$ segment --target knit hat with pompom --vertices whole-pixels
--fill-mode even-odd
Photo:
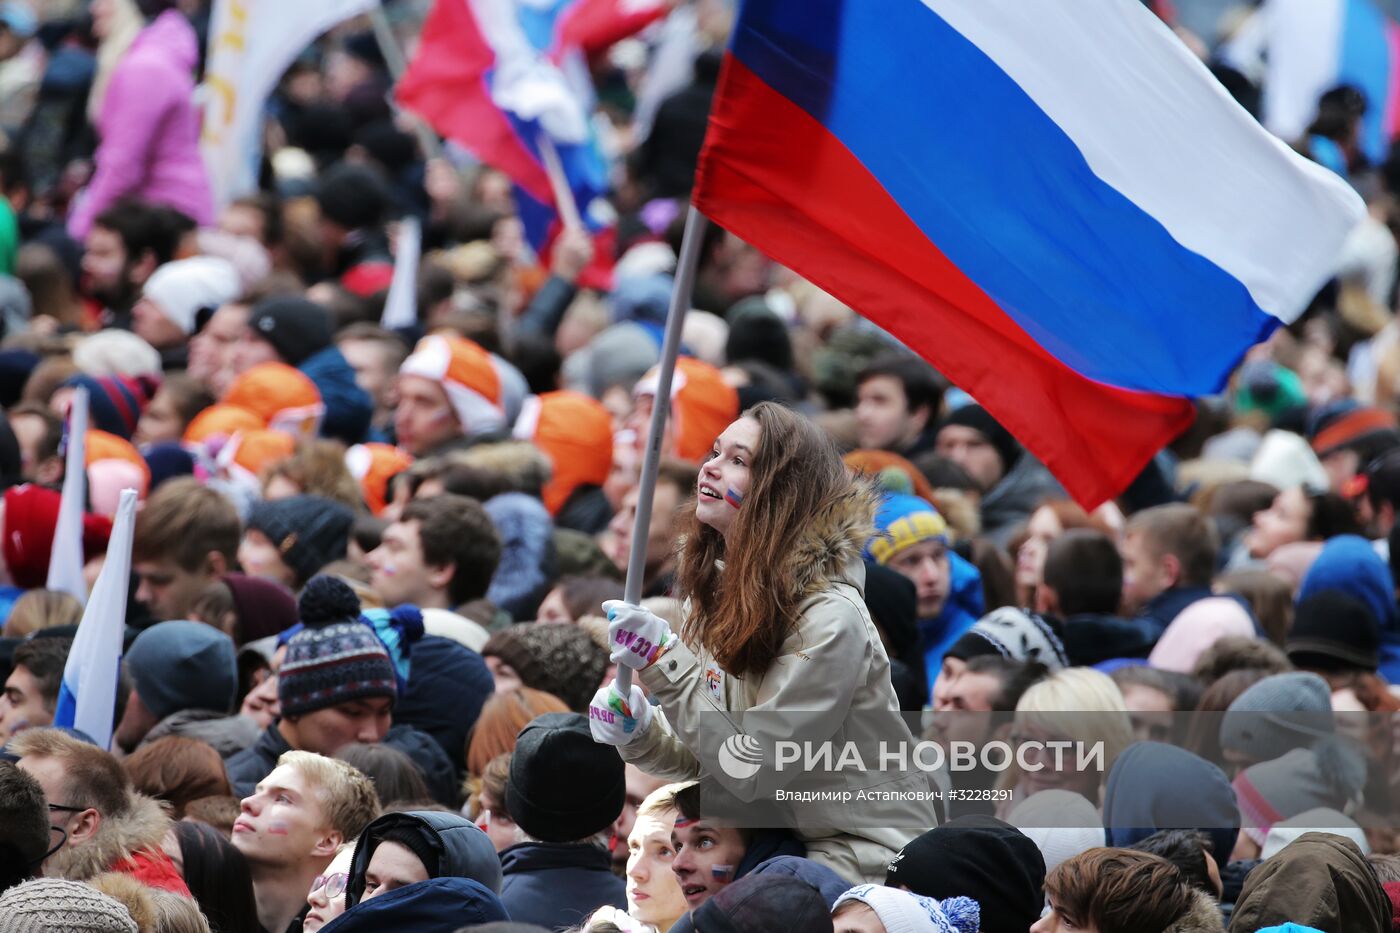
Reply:
[[[298,716],[360,699],[384,697],[397,699],[395,671],[386,649],[370,626],[359,620],[360,603],[353,591],[342,580],[321,574],[309,580],[299,600],[298,613],[304,628],[287,643],[286,657],[278,673],[278,694],[283,716]]]

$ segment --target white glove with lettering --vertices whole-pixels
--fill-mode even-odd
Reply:
[[[621,600],[607,600],[602,605],[609,620],[608,636],[611,649],[611,662],[637,670],[643,670],[652,664],[660,654],[672,645],[677,637],[670,629],[668,623],[645,608],[628,604]]]
[[[639,685],[632,685],[625,700],[614,681],[596,692],[589,708],[589,722],[591,734],[596,742],[620,747],[629,744],[647,730],[654,713]]]

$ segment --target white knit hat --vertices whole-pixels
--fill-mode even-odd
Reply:
[[[1295,817],[1273,824],[1268,830],[1261,852],[1261,858],[1268,859],[1306,833],[1317,832],[1332,834],[1349,839],[1357,845],[1363,855],[1370,855],[1371,849],[1365,833],[1356,822],[1336,810],[1328,808],[1315,808]]]
[[[888,933],[976,933],[980,928],[980,907],[975,900],[965,897],[947,898],[941,902],[932,898],[916,895],[908,891],[872,884],[862,884],[847,890],[833,904],[833,913],[845,903],[856,902],[865,904],[873,910]]]
[[[1045,790],[1031,795],[1015,806],[1008,815],[1007,820],[1035,843],[1043,857],[1047,874],[1059,864],[1088,850],[1106,845],[1106,834],[1099,814],[1091,802],[1078,793],[1062,790]]]
[[[215,308],[236,298],[241,289],[238,273],[232,263],[220,258],[209,256],[199,256],[164,264],[155,270],[145,284],[142,295],[157,306],[166,317],[187,335],[194,331],[198,312],[205,308]]]
[[[67,933],[137,933],[138,927],[124,906],[118,901],[85,884],[61,879],[42,878],[10,888],[0,898],[0,917],[4,917],[2,929],[7,933],[48,933],[59,929]]]

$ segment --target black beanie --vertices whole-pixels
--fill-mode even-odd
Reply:
[[[1287,656],[1297,666],[1304,669],[1330,671],[1357,669],[1375,671],[1379,664],[1380,629],[1374,615],[1366,605],[1357,599],[1337,590],[1323,590],[1303,600],[1298,606],[1285,645]]]
[[[413,853],[423,865],[429,879],[439,877],[441,870],[440,857],[441,843],[429,837],[430,830],[424,825],[413,826],[404,824],[394,826],[384,831],[377,841],[376,847],[386,842],[392,842],[403,846]]]
[[[575,842],[607,830],[622,812],[626,794],[624,765],[615,748],[593,741],[586,716],[575,713],[548,713],[535,718],[519,732],[512,757],[505,795],[506,808],[517,825],[532,837],[547,842]]]
[[[981,906],[981,933],[1024,933],[1039,919],[1043,906],[1042,888],[1046,872],[1043,857],[1033,841],[1011,825],[986,815],[964,816],[929,831],[908,842],[887,867],[886,885],[906,887],[915,894],[940,899],[959,896],[971,897]]]
[[[726,345],[726,359],[731,364],[749,360],[765,362],[785,373],[793,368],[793,348],[787,326],[762,297],[751,297],[742,300],[731,307],[727,314],[729,329]]]
[[[981,406],[975,403],[963,406],[954,410],[937,425],[939,431],[948,426],[961,426],[971,428],[983,434],[1000,455],[1003,462],[1004,472],[1009,472],[1022,455],[1023,448],[1013,435],[1002,426]]]
[[[250,315],[249,328],[272,346],[287,365],[297,367],[308,358],[332,345],[333,329],[329,313],[319,305],[301,297],[287,296],[268,299],[255,306]]]

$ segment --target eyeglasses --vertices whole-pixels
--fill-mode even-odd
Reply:
[[[308,893],[313,894],[324,888],[326,898],[331,899],[338,897],[345,892],[348,881],[348,873],[341,872],[327,875],[322,875],[315,878]]]
[[[68,812],[77,813],[84,812],[87,808],[50,803],[47,805],[49,812]]]

